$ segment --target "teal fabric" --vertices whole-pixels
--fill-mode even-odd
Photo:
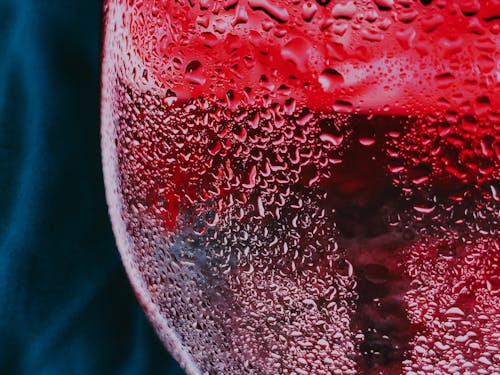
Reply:
[[[99,85],[101,2],[93,0],[0,0],[0,374],[178,374],[182,372],[157,339],[133,295],[117,252],[107,214],[101,170],[99,142]]]

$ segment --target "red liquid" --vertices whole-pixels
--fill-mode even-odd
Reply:
[[[464,56],[454,45],[499,44],[494,21],[484,21],[492,11],[486,5],[474,15],[453,12],[453,4],[432,10],[450,22],[448,57],[432,52],[447,35],[444,31],[417,39],[407,24],[413,8],[422,19],[418,25],[425,29],[426,6],[387,4],[352,10],[350,5],[306,3],[284,8],[270,2],[249,2],[247,7],[239,3],[209,3],[176,5],[168,2],[137,2],[126,15],[135,14],[123,31],[133,57],[125,57],[127,49],[110,25],[120,25],[120,7],[111,3],[104,66],[103,151],[110,208],[120,250],[139,297],[168,348],[190,372],[277,374],[378,374],[493,373],[500,370],[499,248],[498,225],[499,126],[497,70],[480,59],[484,51]],[[351,20],[363,13],[362,22],[382,26],[384,17],[397,9],[399,33],[383,31],[383,44],[371,27],[355,29]],[[328,49],[327,33],[313,32],[333,16],[331,39],[335,41],[345,24],[351,42]],[[462,31],[476,17],[484,33]],[[430,52],[426,55],[412,44],[426,41]],[[201,24],[212,36],[193,30]],[[439,69],[427,63],[444,58]],[[458,96],[457,84],[470,80]],[[263,37],[252,34],[261,27]],[[204,13],[210,13],[209,22],[203,20]],[[410,21],[415,33],[422,32]]]

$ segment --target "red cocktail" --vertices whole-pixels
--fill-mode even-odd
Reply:
[[[372,1],[194,0],[111,1],[107,2],[103,62],[102,147],[108,202],[120,252],[134,288],[164,343],[189,373],[230,374],[490,374],[500,372],[499,174],[500,144],[500,3],[493,1],[448,1],[376,0]]]

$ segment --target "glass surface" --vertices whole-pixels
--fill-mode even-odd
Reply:
[[[107,197],[115,235],[124,264],[139,299],[166,346],[189,374],[492,374],[500,372],[499,178],[500,70],[500,3],[496,1],[350,0],[346,1],[254,0],[109,0],[106,5],[102,79],[102,148]]]

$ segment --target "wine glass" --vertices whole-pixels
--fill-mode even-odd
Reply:
[[[105,9],[102,79],[102,153],[108,205],[118,247],[133,288],[163,343],[189,374],[489,374],[500,373],[499,177],[500,71],[500,5],[497,1],[393,0],[107,0]]]

